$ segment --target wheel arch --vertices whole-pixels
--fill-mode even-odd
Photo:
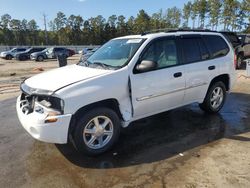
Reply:
[[[208,91],[210,87],[215,83],[220,81],[224,83],[226,88],[226,91],[229,91],[230,89],[230,78],[228,74],[224,74],[217,76],[211,80],[210,84],[208,88]]]
[[[117,99],[111,98],[109,99],[107,99],[92,103],[82,107],[76,111],[76,113],[72,115],[72,116],[69,127],[69,132],[68,130],[69,135],[72,135],[73,131],[74,133],[75,125],[77,120],[80,116],[82,114],[94,108],[102,107],[106,107],[111,109],[115,111],[120,119],[123,120],[123,117],[119,107],[119,103]]]

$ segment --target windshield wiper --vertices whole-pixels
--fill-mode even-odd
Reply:
[[[79,61],[79,64],[84,66],[87,67],[89,66],[90,62],[87,60],[83,60],[85,61]]]
[[[113,69],[116,68],[110,65],[104,64],[106,63],[96,62],[94,62],[90,64],[93,64],[98,65],[106,69]]]

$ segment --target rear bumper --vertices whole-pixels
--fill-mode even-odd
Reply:
[[[54,143],[63,144],[67,143],[68,139],[68,131],[71,118],[71,114],[62,115],[50,117],[51,118],[57,118],[57,121],[52,123],[45,123],[45,122],[48,118],[46,115],[35,112],[35,111],[29,114],[24,114],[20,106],[21,102],[20,99],[20,95],[17,100],[16,107],[18,117],[24,129],[34,138],[38,140],[50,143]]]

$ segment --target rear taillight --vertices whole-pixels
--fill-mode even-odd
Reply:
[[[235,70],[237,67],[237,56],[235,52],[234,54],[234,64]]]

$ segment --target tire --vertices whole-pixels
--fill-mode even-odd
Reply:
[[[237,56],[237,60],[236,69],[241,69],[242,67],[243,56],[240,54]]]
[[[42,61],[44,60],[44,57],[40,55],[40,56],[37,57],[37,61],[41,62]]]
[[[26,57],[25,56],[21,56],[17,59],[20,61],[22,61],[26,60]]]
[[[7,55],[6,58],[6,60],[11,60],[13,57],[11,55]]]
[[[200,108],[204,111],[208,113],[215,113],[219,112],[222,107],[223,107],[226,97],[226,90],[225,85],[223,82],[219,81],[210,86],[207,93],[205,98],[203,102],[204,103],[199,104]],[[217,98],[216,96],[217,94]]]
[[[107,151],[112,147],[117,140],[119,136],[121,127],[121,123],[119,117],[113,110],[103,107],[93,109],[86,113],[78,119],[76,125],[73,138],[74,138],[75,145],[78,151],[82,152],[85,154],[92,156],[98,155]],[[104,126],[104,122],[106,124],[104,128],[101,126]]]

